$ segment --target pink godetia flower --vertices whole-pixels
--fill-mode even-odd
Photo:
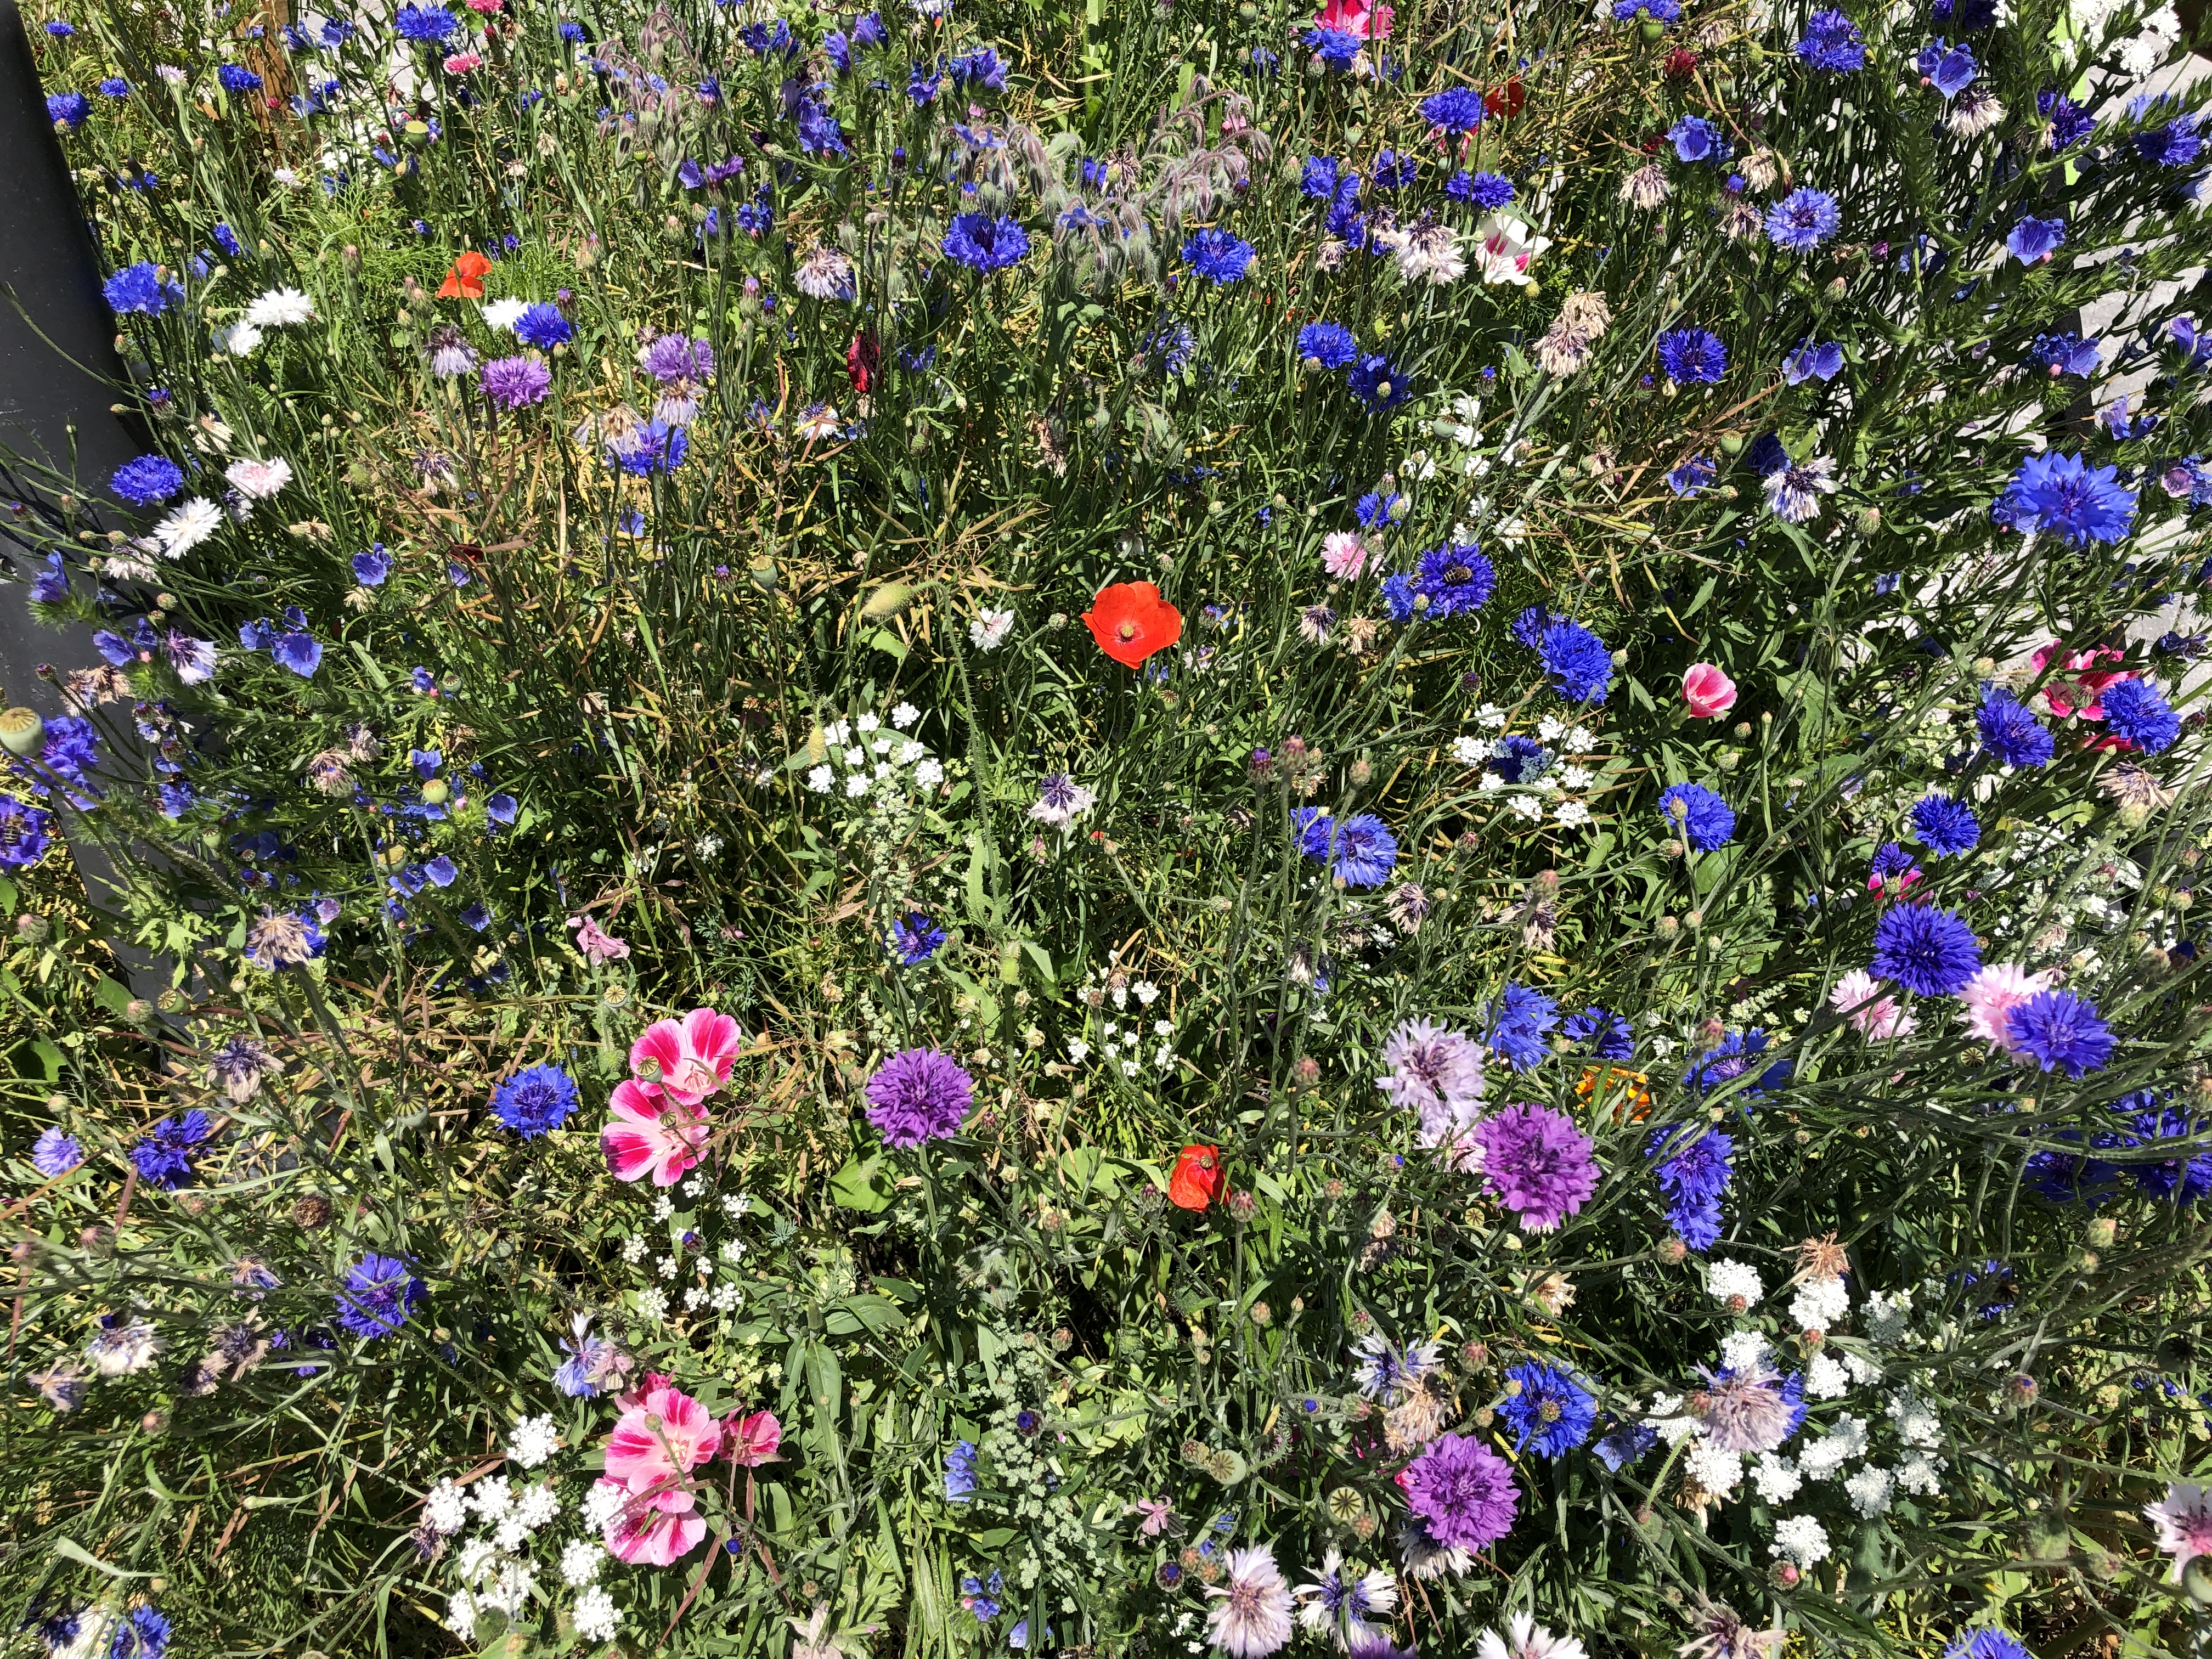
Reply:
[[[483,61],[481,55],[473,52],[465,52],[447,56],[443,61],[443,67],[449,74],[465,75],[482,66]]]
[[[2039,711],[2058,720],[2076,716],[2097,722],[2105,718],[2100,695],[2105,688],[2119,680],[2136,677],[2130,673],[2097,670],[2099,660],[2124,661],[2123,652],[2109,647],[2095,647],[2087,651],[2067,653],[2063,641],[2056,641],[2033,653],[2031,663],[2039,677],[2055,659],[2063,657],[2062,676],[2052,678],[2032,700]]]
[[[1330,576],[1341,580],[1354,580],[1360,574],[1368,556],[1368,548],[1356,532],[1339,531],[1331,532],[1324,538],[1322,556],[1324,568]]]
[[[694,1512],[695,1501],[687,1484],[691,1471],[713,1457],[722,1442],[721,1427],[702,1403],[656,1376],[647,1378],[647,1388],[622,1398],[623,1413],[611,1433],[605,1451],[606,1474],[599,1486],[620,1490],[625,1500],[605,1521],[604,1536],[611,1552],[627,1563],[667,1566],[695,1548],[706,1532],[706,1522]]]
[[[650,1172],[656,1186],[671,1187],[697,1163],[709,1129],[706,1108],[653,1095],[635,1079],[626,1079],[614,1090],[609,1106],[615,1120],[602,1130],[601,1145],[611,1172],[619,1180],[635,1181]]]
[[[1390,34],[1395,15],[1393,7],[1373,5],[1370,0],[1328,0],[1314,19],[1317,27],[1346,33],[1362,40],[1383,40]]]
[[[750,1469],[778,1460],[781,1430],[779,1420],[770,1411],[762,1410],[749,1413],[732,1413],[722,1420],[723,1452],[733,1464]]]
[[[2014,1052],[2008,1028],[2010,1011],[2052,986],[2056,976],[2049,970],[2031,972],[2014,963],[1985,964],[1958,994],[1974,1036],[2007,1052]]]
[[[1910,1035],[1917,1029],[1915,1018],[1899,1007],[1894,996],[1881,994],[1882,981],[1863,970],[1855,969],[1843,975],[1831,992],[1828,1003],[1836,1012],[1847,1015],[1852,1028],[1871,1040],[1886,1041]]]
[[[1530,228],[1516,218],[1492,214],[1477,227],[1474,264],[1485,283],[1526,285],[1532,280],[1528,272],[1536,257],[1551,246],[1551,238],[1532,234]]]
[[[611,960],[626,959],[630,954],[630,948],[627,942],[604,931],[592,916],[585,915],[568,918],[568,926],[578,931],[575,944],[593,966],[600,966]]]
[[[1713,664],[1699,663],[1692,665],[1684,674],[1681,691],[1692,718],[1713,719],[1729,712],[1735,706],[1738,694],[1736,684],[1723,671]]]
[[[664,1019],[653,1023],[632,1046],[629,1065],[636,1080],[649,1091],[683,1105],[695,1106],[726,1085],[744,1040],[736,1019],[709,1008],[698,1008],[679,1020]]]
[[[1172,1504],[1166,1497],[1137,1500],[1132,1508],[1144,1516],[1138,1528],[1140,1534],[1146,1537],[1158,1537],[1167,1529],[1173,1519]]]
[[[2198,1557],[2212,1557],[2212,1497],[2204,1486],[2192,1483],[2171,1483],[2162,1501],[2145,1507],[2143,1513],[2157,1529],[2157,1548],[2174,1558],[2168,1581],[2179,1583],[2189,1563]]]
[[[503,0],[464,0],[469,9],[485,14],[498,14],[502,9]]]

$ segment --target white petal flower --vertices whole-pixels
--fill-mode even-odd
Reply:
[[[265,291],[250,303],[245,314],[246,322],[258,329],[301,325],[313,320],[316,314],[313,299],[299,290],[289,287]]]

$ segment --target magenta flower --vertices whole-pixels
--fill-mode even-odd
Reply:
[[[551,374],[543,362],[528,356],[512,356],[487,362],[480,371],[480,382],[488,398],[497,406],[511,411],[544,401],[551,386]]]
[[[1510,1105],[1474,1127],[1472,1137],[1482,1151],[1484,1180],[1525,1229],[1540,1232],[1556,1230],[1565,1217],[1577,1212],[1594,1192],[1599,1177],[1592,1143],[1566,1115],[1549,1108],[1522,1102]]]
[[[911,1048],[895,1054],[869,1079],[865,1090],[870,1103],[866,1115],[890,1147],[908,1148],[957,1133],[973,1102],[973,1079],[951,1057],[933,1048]]]
[[[1413,1514],[1420,1518],[1429,1536],[1440,1546],[1472,1550],[1485,1548],[1508,1534],[1516,1517],[1520,1494],[1507,1462],[1479,1440],[1458,1433],[1438,1437],[1399,1477]]]

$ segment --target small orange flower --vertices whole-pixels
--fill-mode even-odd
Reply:
[[[483,279],[491,269],[491,262],[482,253],[472,250],[465,252],[457,258],[436,294],[437,298],[482,299],[485,290]]]
[[[1168,1190],[1170,1200],[1177,1206],[1200,1212],[1223,1194],[1226,1176],[1218,1146],[1192,1144],[1182,1149],[1171,1175]]]
[[[1175,644],[1180,639],[1182,621],[1180,612],[1165,602],[1154,583],[1147,581],[1112,585],[1101,591],[1083,618],[1101,649],[1115,660],[1133,668],[1139,667],[1152,653]]]
[[[1649,1115],[1651,1102],[1646,1074],[1620,1067],[1587,1067],[1575,1088],[1578,1097],[1588,1098],[1595,1094],[1617,1100],[1612,1115],[1615,1121],[1644,1121]]]

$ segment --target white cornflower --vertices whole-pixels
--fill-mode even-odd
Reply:
[[[424,1503],[424,1519],[432,1530],[442,1535],[448,1535],[459,1530],[466,1520],[467,1494],[449,1478],[441,1480],[426,1497]]]
[[[895,707],[890,714],[890,723],[897,730],[903,731],[913,726],[921,717],[921,711],[909,702],[902,701]]]
[[[573,1610],[573,1615],[578,1634],[588,1642],[600,1643],[609,1642],[617,1635],[620,1624],[619,1615],[611,1595],[604,1587],[593,1585],[584,1591],[577,1599]]]
[[[809,249],[798,264],[793,279],[801,293],[817,300],[852,300],[856,296],[853,264],[848,257],[836,249],[817,244]]]
[[[970,623],[968,634],[972,643],[977,649],[988,652],[995,649],[1005,640],[1015,620],[1015,612],[1011,609],[986,609],[979,611]]]
[[[525,1469],[535,1468],[547,1461],[558,1448],[558,1434],[553,1417],[549,1414],[520,1419],[509,1434],[507,1457]]]
[[[212,339],[216,352],[241,358],[250,356],[263,341],[262,330],[249,322],[241,319],[216,331]]]
[[[560,1568],[564,1582],[571,1588],[584,1588],[595,1581],[607,1556],[603,1544],[596,1540],[576,1539],[564,1546],[560,1559]]]
[[[1712,1263],[1708,1274],[1708,1293],[1723,1304],[1734,1304],[1739,1312],[1757,1304],[1763,1294],[1763,1285],[1755,1267],[1731,1259],[1723,1259]]]
[[[1817,1518],[1810,1516],[1787,1516],[1777,1524],[1770,1554],[1786,1559],[1802,1571],[1827,1558],[1831,1551],[1827,1534]]]
[[[173,510],[155,528],[152,534],[159,552],[166,558],[175,559],[206,541],[222,526],[225,518],[220,507],[201,497],[193,497]]]
[[[530,302],[520,299],[509,297],[487,302],[481,308],[483,320],[487,326],[495,331],[511,331],[527,309]]]
[[[1889,1471],[1869,1466],[1848,1477],[1844,1483],[1845,1492],[1860,1516],[1870,1519],[1883,1514],[1890,1508],[1893,1498],[1893,1478]]]
[[[1228,1553],[1226,1585],[1206,1587],[1205,1595],[1215,1600],[1207,1614],[1207,1633],[1213,1644],[1235,1659],[1262,1659],[1288,1644],[1292,1634],[1292,1595],[1269,1549],[1263,1546],[1231,1551]]]
[[[1753,1484],[1761,1499],[1770,1504],[1784,1503],[1794,1497],[1802,1487],[1802,1477],[1790,1460],[1775,1452],[1759,1453],[1752,1473]]]
[[[833,787],[835,780],[833,770],[827,764],[811,768],[807,775],[806,783],[810,792],[828,793]]]
[[[261,329],[307,324],[314,319],[316,314],[313,299],[290,287],[267,290],[250,302],[245,314],[247,323]]]

